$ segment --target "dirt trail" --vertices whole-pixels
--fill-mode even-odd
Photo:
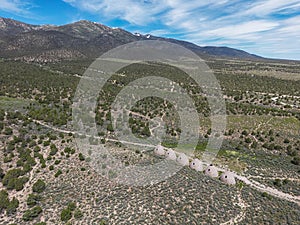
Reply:
[[[254,131],[257,132],[258,130],[258,128],[259,130],[262,125],[267,125],[265,124],[271,123],[269,122],[273,119],[271,117],[268,121],[264,122],[262,122],[258,125]],[[251,135],[254,139],[257,143],[258,141],[258,140],[255,135]]]
[[[201,217],[203,217],[207,216],[209,212],[210,204],[209,205],[210,201],[212,204],[214,201],[214,196],[216,193],[216,191],[215,191],[211,194],[210,199],[209,201],[208,199],[208,204],[207,204],[205,213],[201,214]]]
[[[157,124],[157,125],[151,128],[150,129],[151,135],[153,135],[153,131],[161,126],[162,120],[161,121],[157,121],[153,119],[150,118],[150,117],[143,115],[142,114],[127,110],[130,114],[143,118],[148,119],[146,120],[152,121],[152,122]]]
[[[243,182],[247,185],[261,192],[264,192],[272,196],[298,204],[300,207],[300,196],[295,196],[291,194],[285,193],[274,188],[269,187],[258,182],[241,175],[235,174],[235,178]],[[54,130],[58,132],[75,134],[77,132],[66,130],[60,129],[49,125],[43,122],[36,120],[32,120],[35,122],[50,129]],[[126,141],[122,141],[108,138],[107,141],[118,142],[135,145],[149,147],[156,147],[152,145],[147,145],[139,143],[135,143]],[[225,170],[221,168],[217,167],[218,171],[224,172]],[[279,179],[281,179],[280,176]]]
[[[246,211],[249,206],[250,205],[246,204],[244,200],[242,199],[241,190],[239,190],[237,195],[236,197],[237,201],[236,203],[241,209],[240,213],[238,214],[234,217],[228,221],[220,224],[221,225],[232,225],[237,224],[244,220],[244,219],[246,215]]]
[[[264,180],[273,180],[278,179],[282,181],[285,180],[296,182],[300,182],[300,179],[296,178],[280,177],[275,176],[277,177],[272,176],[270,177],[265,177],[258,175],[251,175],[247,177],[249,178],[248,179],[254,178]]]
[[[235,177],[239,180],[243,182],[253,188],[261,192],[269,193],[268,194],[278,198],[286,200],[297,204],[300,206],[300,196],[296,196],[286,193],[280,191],[274,188],[269,187],[258,182],[253,180],[251,180],[246,177],[239,175],[236,174]]]
[[[273,118],[271,117],[268,121],[260,123],[255,130],[256,131],[258,131],[258,128],[259,130],[262,125],[266,125],[266,124],[270,123]]]

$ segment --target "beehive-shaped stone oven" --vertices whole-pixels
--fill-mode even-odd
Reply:
[[[205,171],[205,174],[211,177],[215,178],[219,176],[218,171],[216,167],[212,165],[211,165],[207,167]]]
[[[165,154],[166,158],[166,159],[175,161],[177,158],[175,151],[174,151],[170,149],[168,150],[167,150]]]
[[[220,180],[225,183],[231,185],[235,185],[236,183],[235,178],[233,173],[231,172],[225,171],[227,172],[225,172],[220,176]]]
[[[195,170],[198,171],[203,171],[203,167],[202,162],[198,159],[196,158],[192,160],[190,164],[190,168]]]
[[[163,146],[159,145],[155,147],[154,152],[156,155],[160,156],[164,156],[165,155],[165,151]]]
[[[185,166],[189,165],[189,160],[187,156],[183,153],[180,153],[178,157],[177,156],[177,161],[180,165]]]

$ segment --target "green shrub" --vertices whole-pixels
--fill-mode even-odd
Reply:
[[[51,144],[50,149],[50,155],[53,156],[58,152],[58,151],[57,147],[53,144]]]
[[[294,157],[297,156],[297,151],[290,148],[287,149],[287,154],[290,156]]]
[[[30,207],[32,207],[36,205],[41,199],[42,198],[38,195],[33,194],[29,194],[27,200],[27,205]]]
[[[38,146],[35,146],[34,148],[34,152],[38,152],[42,149]]]
[[[12,170],[8,170],[4,177],[3,176],[2,182],[4,186],[8,185],[9,181],[14,178],[18,178],[20,176],[24,175],[24,172],[20,169],[10,169]]]
[[[294,157],[291,161],[291,163],[293,163],[295,165],[300,165],[300,157],[298,156]]]
[[[271,199],[271,197],[268,193],[264,192],[260,195],[262,195],[262,197],[266,198]]]
[[[107,225],[108,224],[105,219],[101,219],[99,225]]]
[[[9,203],[6,210],[7,212],[7,214],[11,214],[15,213],[17,208],[19,207],[19,202],[17,198],[16,200],[15,196]]]
[[[76,208],[76,203],[72,202],[69,202],[67,207],[70,211],[74,211]]]
[[[82,153],[78,153],[80,154],[78,156],[80,161],[84,161],[85,159],[85,158]]]
[[[11,128],[7,127],[5,128],[3,133],[6,135],[12,135],[13,134],[13,130]]]
[[[35,207],[29,210],[25,211],[25,213],[23,215],[23,220],[26,221],[31,221],[35,218],[39,216],[40,213],[42,213],[42,208],[39,206],[35,206]]]
[[[288,179],[284,179],[282,183],[284,185],[288,184],[289,182],[289,180]]]
[[[60,169],[56,172],[55,177],[56,177],[60,176],[62,173],[62,171]]]
[[[274,185],[279,187],[283,184],[282,183],[280,179],[275,179],[273,182]]]
[[[50,141],[48,140],[49,141],[44,141],[43,144],[44,148],[45,147],[50,145]]]
[[[78,209],[76,210],[75,210],[74,214],[74,218],[77,219],[79,219],[83,217],[83,213]]]
[[[26,163],[24,164],[23,165],[23,171],[26,173],[30,172],[32,170],[32,166],[30,164]]]
[[[28,177],[23,177],[19,178],[13,178],[9,179],[7,186],[8,191],[9,190],[11,190],[16,189],[14,190],[19,191],[23,189],[25,183],[29,180]]]
[[[2,180],[5,175],[3,170],[0,166],[0,182]]]
[[[250,139],[249,137],[245,139],[245,142],[249,144],[252,142],[251,137]]]
[[[38,180],[34,183],[32,188],[33,192],[41,193],[45,190],[46,186],[45,182],[42,180],[40,179]]]
[[[8,195],[7,191],[3,190],[1,190],[0,193],[0,212],[4,209],[6,209],[9,203]]]
[[[66,222],[72,218],[72,213],[70,209],[68,208],[64,209],[63,209],[61,213],[60,217],[62,221]]]
[[[70,147],[66,147],[64,150],[65,153],[70,154],[72,150]]]

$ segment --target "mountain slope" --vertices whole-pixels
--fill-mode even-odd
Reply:
[[[7,58],[20,59],[26,61],[49,62],[71,59],[90,58],[92,59],[97,57],[108,50],[123,44],[129,43],[134,41],[147,40],[163,40],[181,45],[193,51],[197,54],[203,57],[225,57],[243,59],[262,59],[259,57],[240,50],[224,47],[201,47],[189,42],[172,39],[157,37],[149,35],[133,34],[122,29],[118,28],[111,28],[101,24],[84,20],[69,24],[60,26],[44,25],[31,25],[10,19],[0,18],[0,49],[1,47],[0,57]]]

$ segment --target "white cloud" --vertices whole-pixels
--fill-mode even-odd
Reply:
[[[121,0],[88,0],[90,1],[82,0],[63,0],[63,1],[72,5],[73,6],[86,11],[97,14],[97,13],[102,14],[107,17],[114,18],[120,18],[125,20],[133,24],[142,25],[149,23],[155,20],[155,16],[166,9],[166,5],[160,3],[162,2],[158,0],[146,1],[124,0],[120,1]]]
[[[156,20],[162,20],[167,25],[171,25],[175,24],[182,19],[187,17],[192,14],[195,9],[202,7],[213,5],[219,5],[227,3],[230,0],[225,0],[217,2],[217,3],[213,0],[200,0],[202,1],[194,0],[187,1],[185,0],[62,0],[67,3],[68,3],[77,8],[83,10],[93,13],[103,13],[108,17],[120,18],[125,20],[131,23],[141,25],[146,25]]]
[[[25,7],[29,4],[25,1],[15,0],[0,0],[0,10],[13,13],[25,13],[26,11]]]
[[[251,21],[238,24],[235,25],[231,25],[212,30],[207,31],[202,33],[202,35],[211,36],[218,36],[226,38],[236,39],[239,37],[243,37],[243,35],[255,34],[256,33],[270,30],[278,26],[280,24],[273,22],[259,20],[255,20],[257,21]]]
[[[259,16],[266,15],[280,11],[288,9],[294,9],[295,7],[299,7],[299,0],[263,0],[265,1],[260,1],[253,3],[253,4],[248,10],[243,13],[246,15],[255,15]]]

